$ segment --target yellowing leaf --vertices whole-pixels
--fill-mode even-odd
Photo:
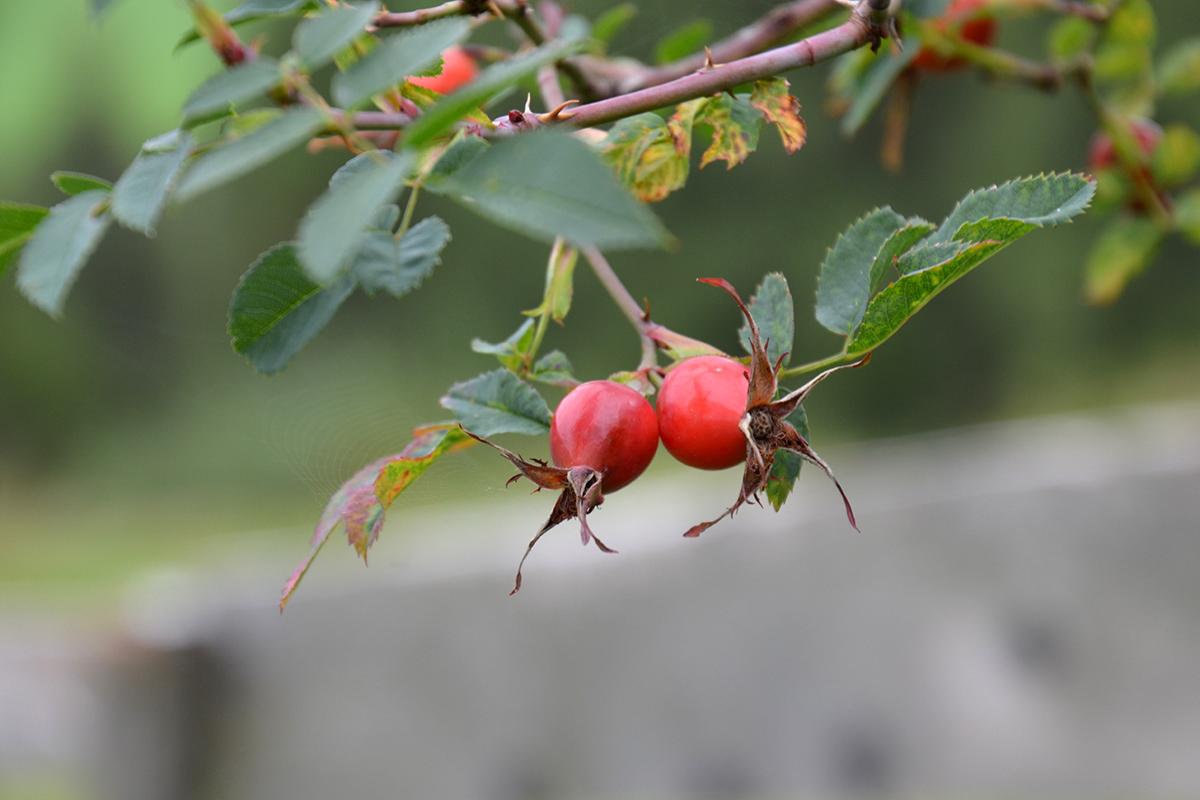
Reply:
[[[807,134],[806,125],[800,114],[800,105],[798,100],[789,93],[789,82],[781,77],[755,82],[750,99],[751,105],[760,110],[768,122],[776,126],[786,150],[790,153],[798,151],[805,143]]]

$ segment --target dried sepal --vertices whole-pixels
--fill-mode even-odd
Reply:
[[[869,362],[871,354],[867,354],[857,361],[824,370],[798,389],[777,400],[778,376],[783,364],[782,356],[772,365],[755,320],[735,288],[727,280],[716,278],[701,278],[701,282],[723,289],[736,303],[746,319],[750,335],[751,373],[747,394],[746,412],[738,426],[746,440],[746,460],[738,497],[728,509],[715,519],[697,524],[683,534],[693,539],[723,519],[734,515],[740,507],[750,501],[762,505],[760,494],[766,487],[777,451],[783,449],[794,452],[820,469],[832,480],[843,501],[848,521],[857,531],[858,527],[849,498],[828,465],[786,418],[795,411],[816,385],[840,370],[861,367]]]
[[[543,535],[564,521],[574,518],[579,520],[581,541],[584,546],[593,541],[601,552],[610,553],[618,552],[597,537],[588,524],[587,515],[605,501],[601,489],[602,474],[587,465],[564,468],[553,466],[540,459],[527,460],[517,454],[463,428],[470,437],[497,450],[518,469],[519,473],[508,480],[506,487],[524,476],[537,486],[536,492],[543,488],[561,491],[547,521],[530,541],[518,565],[510,597],[521,589],[523,566],[531,551]]]

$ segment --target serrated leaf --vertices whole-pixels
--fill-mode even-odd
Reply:
[[[4,273],[8,265],[13,261],[48,213],[49,209],[32,205],[0,202],[0,276]]]
[[[926,241],[911,250],[900,258],[899,266],[902,276],[877,294],[869,303],[862,321],[844,348],[848,354],[858,355],[873,350],[893,335],[914,315],[945,288],[1005,246],[999,242],[953,242],[933,243]]]
[[[841,234],[823,261],[819,273],[815,312],[817,321],[828,330],[845,335],[851,334],[858,326],[874,288],[873,277],[877,257],[884,243],[906,224],[906,219],[888,207],[873,210],[854,223]]]
[[[553,350],[537,360],[534,364],[530,377],[534,381],[557,386],[570,386],[578,384],[578,380],[574,377],[573,368],[567,356],[560,351]]]
[[[56,171],[50,175],[51,181],[60,191],[69,196],[73,196],[88,191],[101,191],[108,192],[112,190],[112,184],[108,181],[98,177],[83,173],[68,171]]]
[[[875,257],[870,273],[870,294],[874,294],[888,275],[888,271],[897,267],[899,257],[932,233],[937,228],[933,224],[919,217],[913,217],[906,220],[904,225],[885,240]]]
[[[182,113],[184,125],[189,126],[229,113],[233,109],[252,100],[259,98],[282,81],[283,77],[279,63],[267,57],[260,57],[216,74],[193,92],[185,102]]]
[[[785,276],[775,271],[764,276],[749,304],[750,312],[759,330],[770,360],[773,364],[782,356],[789,356],[793,345],[795,320],[793,299]],[[739,330],[739,336],[743,348],[749,355],[751,351],[749,324],[745,322]],[[785,364],[791,357],[784,357]]]
[[[330,284],[361,249],[367,237],[367,230],[379,210],[398,196],[404,187],[404,180],[412,170],[413,156],[405,152],[392,157],[382,156],[380,161],[362,161],[356,171],[341,180],[332,182],[329,190],[311,206],[300,225],[298,240],[298,251],[307,275],[320,284]]]
[[[1144,271],[1163,240],[1165,234],[1153,221],[1142,217],[1122,217],[1108,224],[1089,255],[1085,272],[1085,292],[1088,302],[1095,304],[1107,304],[1115,301],[1132,278]]]
[[[859,131],[899,76],[913,61],[922,47],[918,35],[906,35],[904,50],[900,53],[893,53],[890,48],[882,48],[880,53],[871,60],[848,88],[848,107],[841,125],[842,134],[852,137]]]
[[[555,131],[539,131],[502,139],[438,184],[438,190],[450,194],[470,209],[502,225],[549,243],[560,235],[578,246],[593,245],[602,249],[663,246],[670,238],[655,216],[620,185],[611,171],[587,145],[567,134]]]
[[[581,49],[586,40],[578,37],[572,38],[564,36],[538,48],[495,64],[482,71],[479,76],[454,92],[439,99],[406,129],[404,140],[407,146],[420,149],[444,133],[470,112],[497,96],[512,89],[520,82],[534,75],[541,66],[555,62]]]
[[[636,16],[638,10],[636,4],[631,2],[623,2],[609,9],[595,20],[592,27],[592,36],[595,40],[607,44]]]
[[[711,21],[704,19],[697,19],[688,22],[674,29],[664,36],[655,46],[655,60],[660,64],[665,64],[682,58],[700,50],[704,46],[712,40],[713,28]]]
[[[297,26],[293,38],[293,48],[306,67],[311,71],[323,66],[351,44],[364,30],[380,10],[377,0],[360,3],[343,3],[335,8],[326,9],[316,16],[308,18]]]
[[[1200,135],[1185,124],[1174,124],[1166,128],[1152,155],[1152,171],[1157,184],[1162,187],[1172,187],[1184,184],[1193,178],[1200,167]]]
[[[368,295],[384,290],[398,298],[418,288],[440,263],[442,251],[451,238],[449,226],[437,216],[431,216],[413,225],[398,242],[389,231],[373,231],[368,234],[365,244],[353,262],[352,272]]]
[[[1194,244],[1200,245],[1200,189],[1194,189],[1179,198],[1175,210],[1176,223],[1181,233]]]
[[[741,163],[757,149],[760,126],[764,117],[761,111],[750,104],[750,95],[742,94],[732,97],[726,94],[704,99],[695,116],[695,123],[707,125],[711,130],[711,142],[699,159],[701,169],[714,161],[724,161],[728,170]]]
[[[1173,95],[1186,94],[1200,90],[1200,38],[1191,38],[1175,44],[1164,54],[1157,68],[1157,77],[1160,88],[1164,94]]]
[[[797,453],[784,449],[778,449],[775,454],[775,458],[767,480],[765,491],[768,501],[777,513],[789,497],[800,473],[803,457]],[[802,404],[786,418],[806,440],[811,439],[806,412]]]
[[[282,243],[263,253],[242,277],[234,292],[229,312],[229,332],[234,350],[245,356],[259,372],[269,374],[278,372],[325,327],[356,286],[354,280],[346,275],[330,287],[323,287],[311,281],[302,270],[293,243]]]
[[[657,115],[649,112],[620,120],[613,127],[606,138],[601,154],[638,199],[647,202],[659,201],[684,185],[688,176],[691,135],[690,112],[694,107],[684,103],[679,110],[686,115],[669,123]]]
[[[331,85],[334,100],[342,107],[351,108],[375,95],[399,84],[408,76],[417,74],[439,63],[442,51],[462,40],[470,30],[470,23],[466,17],[455,17],[434,21],[390,37],[347,70],[336,74]]]
[[[453,412],[467,429],[479,436],[488,437],[503,433],[518,433],[536,435],[548,433],[551,420],[550,408],[534,388],[506,369],[498,369],[452,386],[440,402],[442,407]]]
[[[366,562],[368,550],[378,538],[387,510],[402,492],[427,471],[432,464],[444,455],[472,445],[473,441],[457,427],[435,426],[414,432],[414,438],[400,453],[373,461],[354,474],[329,500],[310,540],[310,551],[285,584],[279,605],[282,612],[330,535],[340,524],[344,526],[348,541]]]
[[[114,218],[122,225],[153,237],[158,220],[190,152],[193,141],[191,135],[185,131],[175,130],[144,142],[139,154],[118,180],[113,190],[112,211]]]
[[[71,197],[50,209],[49,214],[39,223],[22,251],[17,268],[17,285],[24,296],[32,303],[53,317],[59,317],[65,300],[81,269],[101,240],[111,220],[104,206],[108,199],[108,192],[89,191]]]
[[[1085,210],[1095,192],[1095,184],[1081,175],[1073,173],[1056,173],[1012,180],[1003,184],[971,192],[960,202],[932,236],[931,241],[949,241],[963,224],[986,218],[1000,218],[1018,220],[1039,227],[1064,223]]]
[[[324,118],[319,110],[311,108],[297,108],[289,111],[245,136],[229,141],[210,150],[195,159],[179,181],[175,196],[181,202],[252,171],[306,141],[324,126]]]
[[[474,338],[471,343],[471,349],[477,353],[486,354],[495,356],[502,366],[513,372],[520,372],[531,352],[535,336],[535,327],[533,319],[525,319],[515,332],[501,342],[495,343],[488,342],[479,338]]]
[[[762,113],[767,122],[775,126],[785,149],[789,154],[799,150],[805,143],[807,134],[806,125],[800,114],[800,105],[798,100],[790,94],[788,81],[783,78],[773,78],[755,82],[748,102]]]

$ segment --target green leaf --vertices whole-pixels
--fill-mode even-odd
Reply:
[[[606,44],[611,42],[615,37],[637,14],[638,10],[636,4],[631,2],[623,2],[609,9],[596,19],[592,28],[592,35],[594,39]]]
[[[1160,88],[1166,95],[1182,95],[1200,90],[1200,38],[1191,38],[1178,43],[1167,50],[1156,69]]]
[[[50,210],[39,206],[0,202],[0,276],[32,236],[37,227],[48,214]]]
[[[270,374],[282,370],[293,357],[325,327],[355,287],[354,279],[345,276],[329,287],[322,287],[309,280],[300,266],[293,243],[282,243],[263,253],[242,277],[234,292],[229,312],[229,333],[235,351],[245,356],[259,372]]]
[[[49,176],[53,184],[66,195],[72,196],[89,191],[102,191],[107,192],[112,190],[112,184],[108,181],[88,174],[69,171],[56,171]]]
[[[139,154],[116,183],[112,199],[112,214],[124,226],[153,237],[159,217],[190,153],[193,141],[190,133],[177,129],[144,142]]]
[[[321,284],[330,283],[362,247],[371,221],[383,206],[393,201],[403,189],[405,179],[411,171],[413,163],[412,155],[406,152],[395,156],[376,154],[380,161],[357,159],[360,166],[352,175],[331,183],[331,187],[308,211],[300,225],[298,247],[301,260],[309,277]]]
[[[691,137],[691,112],[708,100],[701,99],[682,106],[669,123],[656,114],[648,112],[620,120],[609,131],[601,151],[602,156],[612,167],[624,184],[642,201],[653,202],[661,200],[685,184],[689,170],[689,160]]]
[[[592,245],[604,249],[663,246],[670,238],[653,214],[622,187],[611,171],[588,146],[568,134],[554,131],[538,131],[501,140],[438,184],[438,190],[450,194],[470,209],[502,225],[550,243],[559,235],[580,246]]]
[[[102,191],[89,191],[71,197],[52,208],[36,229],[21,254],[18,264],[17,285],[28,300],[53,317],[60,316],[65,299],[85,262],[98,245],[110,222],[110,216],[104,208],[109,195]]]
[[[425,179],[425,185],[436,191],[438,182],[453,175],[459,169],[489,149],[490,145],[481,137],[460,132],[439,157],[433,168]]]
[[[1091,22],[1080,17],[1066,16],[1058,22],[1051,28],[1048,45],[1049,52],[1056,61],[1063,62],[1076,58],[1086,52],[1091,46],[1096,37],[1096,26]]]
[[[803,459],[799,454],[787,449],[778,449],[766,484],[766,493],[768,501],[776,512],[780,511],[789,496],[800,473]],[[793,425],[805,440],[809,440],[810,434],[806,412],[802,404],[787,417],[787,421]]]
[[[820,324],[833,332],[848,335],[857,328],[874,288],[873,275],[877,258],[883,245],[898,231],[905,226],[907,221],[889,207],[873,210],[850,226],[838,239],[828,252],[820,268],[816,298],[815,316]]]
[[[704,103],[696,111],[694,121],[696,125],[707,125],[711,131],[711,140],[700,159],[700,168],[704,167],[715,161],[724,161],[728,170],[741,163],[757,149],[761,124],[763,120],[763,113],[751,105],[751,96],[746,94],[732,95],[722,94],[695,102]]]
[[[535,362],[530,378],[535,381],[551,385],[566,386],[577,384],[578,380],[574,377],[572,365],[565,354],[557,349],[546,354]]]
[[[490,66],[476,78],[457,90],[439,99],[406,129],[404,140],[406,145],[415,148],[423,147],[445,132],[467,114],[496,96],[513,88],[520,82],[534,75],[541,66],[557,61],[579,50],[585,43],[582,38],[563,38],[556,39],[543,46]]]
[[[368,550],[377,540],[383,525],[386,511],[397,498],[439,458],[474,443],[459,428],[439,425],[415,431],[413,440],[399,453],[372,462],[355,473],[329,500],[310,540],[310,551],[285,584],[279,605],[282,612],[330,535],[339,525],[343,525],[349,542],[366,562]]]
[[[1156,22],[1153,8],[1148,0],[1123,0],[1115,9],[1104,29],[1100,42],[1095,52],[1093,72],[1096,82],[1102,89],[1108,104],[1128,115],[1149,116],[1153,108],[1155,91],[1153,60],[1153,48],[1156,36]]]
[[[789,355],[793,346],[795,321],[793,300],[785,276],[775,271],[764,276],[749,304],[749,309],[761,335],[772,363],[782,356]],[[738,332],[742,346],[747,353],[751,353],[749,324],[744,324]],[[784,357],[785,364],[791,359]]]
[[[570,309],[573,295],[573,276],[579,252],[574,248],[557,241],[552,249],[548,263],[543,301],[537,308],[522,312],[526,315],[536,317],[548,313],[555,322],[563,323]]]
[[[1200,167],[1200,135],[1185,124],[1175,124],[1167,127],[1152,155],[1152,167],[1154,178],[1160,187],[1172,187],[1184,184],[1193,178]]]
[[[700,50],[704,46],[712,40],[713,24],[708,19],[697,19],[688,22],[671,31],[658,42],[655,48],[655,60],[660,64],[665,64],[682,58]]]
[[[1164,232],[1151,220],[1141,217],[1121,217],[1107,224],[1103,233],[1094,245],[1087,262],[1085,273],[1085,293],[1089,302],[1096,304],[1107,304],[1116,300],[1130,280],[1144,270],[1152,259],[1164,237]]]
[[[260,57],[214,75],[191,94],[185,103],[182,112],[185,127],[224,115],[241,105],[258,98],[280,83],[283,77],[279,63],[267,57]]]
[[[412,226],[398,242],[389,231],[373,231],[368,234],[366,242],[353,262],[352,272],[368,295],[385,290],[397,298],[419,287],[441,261],[441,252],[451,238],[448,225],[438,217],[431,216]]]
[[[871,60],[849,88],[849,106],[840,126],[844,135],[852,136],[859,131],[896,80],[915,58],[921,47],[920,38],[913,34],[905,37],[904,51],[898,54],[892,53],[890,48],[882,48],[881,53]]]
[[[197,157],[180,180],[176,195],[181,202],[247,173],[279,156],[306,141],[324,126],[324,118],[319,110],[311,108],[297,108],[289,111],[243,137],[229,141]]]
[[[868,305],[861,323],[844,348],[848,354],[858,355],[873,350],[889,338],[934,297],[955,281],[1004,247],[1001,242],[956,242],[933,243],[926,241],[914,248],[900,258],[898,266],[903,275],[875,296]]]
[[[453,412],[466,428],[479,436],[488,437],[503,433],[516,433],[540,435],[548,432],[551,419],[550,409],[539,393],[531,386],[506,369],[498,369],[452,386],[440,402],[443,407]]]
[[[491,343],[479,338],[474,338],[471,343],[472,351],[483,354],[494,355],[503,367],[513,372],[520,373],[532,351],[535,335],[535,325],[533,319],[525,319],[515,332],[502,342]]]
[[[333,97],[341,107],[351,108],[375,95],[401,83],[407,76],[417,74],[440,61],[442,51],[462,40],[470,30],[468,18],[459,16],[431,22],[390,37],[345,72],[335,74],[332,84]]]
[[[937,226],[919,217],[912,217],[905,221],[904,225],[893,233],[883,244],[876,255],[870,271],[870,292],[872,296],[878,289],[887,275],[889,268],[893,269],[897,267],[899,257],[932,233]]]
[[[1200,246],[1200,188],[1190,191],[1179,198],[1175,210],[1176,223],[1181,233],[1194,244]],[[2,270],[2,263],[0,263],[0,270]]]
[[[1085,210],[1095,192],[1095,184],[1081,175],[1073,173],[1057,173],[1013,180],[1001,185],[971,192],[960,202],[932,236],[931,241],[936,242],[959,238],[956,234],[962,225],[985,218],[1000,218],[1016,220],[1038,227],[1065,223]]]
[[[235,27],[259,20],[274,18],[295,16],[318,7],[318,0],[249,0],[224,15],[225,21]],[[175,48],[177,50],[202,38],[196,30],[192,29],[177,42]]]
[[[345,3],[335,8],[325,10],[318,15],[305,20],[297,26],[293,39],[294,50],[306,67],[312,71],[331,61],[337,54],[349,46],[360,35],[364,33],[367,26],[379,11],[379,3],[375,0],[368,2],[356,4]]]

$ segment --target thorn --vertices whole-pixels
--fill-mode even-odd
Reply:
[[[543,114],[534,115],[538,120],[543,123],[569,120],[572,114],[568,107],[579,103],[580,101],[576,99],[571,99],[561,103],[553,109]]]
[[[707,71],[713,69],[717,66],[714,61],[711,49],[709,46],[705,46],[704,50],[705,54],[705,61],[703,70]]]

